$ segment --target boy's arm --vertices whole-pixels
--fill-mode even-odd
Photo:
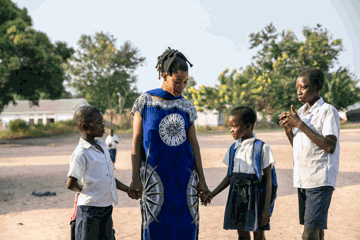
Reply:
[[[81,192],[83,187],[84,186],[78,183],[78,179],[74,177],[70,176],[69,175],[67,182],[66,186],[67,186],[68,189],[76,192]]]
[[[264,172],[264,176],[266,180],[265,191],[265,201],[260,224],[262,226],[267,225],[270,221],[270,205],[272,190],[272,181],[271,172],[272,166],[271,163],[268,167],[263,170]]]
[[[117,189],[127,193],[129,189],[129,187],[121,182],[117,179],[115,178],[116,183],[116,187]]]
[[[230,180],[227,174],[222,181],[211,193],[212,198],[214,197],[221,192],[227,187],[228,187],[230,183]]]
[[[288,139],[290,143],[292,147],[293,145],[293,139],[294,135],[292,129],[292,127],[288,125],[287,121],[287,117],[289,113],[290,112],[284,112],[279,115],[279,119],[280,119],[279,123],[283,128],[284,126],[285,133],[288,138]]]
[[[335,150],[337,142],[337,137],[333,135],[331,135],[323,136],[314,131],[305,124],[300,118],[295,111],[292,105],[292,113],[286,118],[287,122],[288,125],[292,127],[296,127],[300,130],[314,143],[319,147],[327,152],[331,154],[335,152]]]

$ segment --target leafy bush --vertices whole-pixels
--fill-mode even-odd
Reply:
[[[16,119],[11,121],[10,120],[9,127],[9,131],[11,132],[18,133],[16,132],[21,132],[27,129],[28,128],[27,124],[24,120],[20,119]]]

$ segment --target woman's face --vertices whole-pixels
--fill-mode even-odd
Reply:
[[[179,70],[175,73],[173,73],[170,77],[170,74],[165,74],[163,78],[164,78],[163,87],[165,87],[166,92],[167,91],[176,97],[179,97],[185,88],[187,84],[188,78],[188,73],[187,71],[183,71]]]

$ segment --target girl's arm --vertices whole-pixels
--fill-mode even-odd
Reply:
[[[203,196],[201,200],[205,202],[205,205],[208,201],[210,204],[210,192],[208,188],[206,183],[205,178],[203,171],[202,164],[201,156],[199,146],[196,135],[195,127],[193,123],[187,132],[187,139],[191,145],[194,156],[195,164],[195,168],[199,177],[199,183],[198,187],[200,191],[202,191]]]
[[[131,157],[132,163],[132,181],[129,188],[128,192],[128,196],[132,198],[133,199],[139,199],[141,194],[142,188],[142,184],[140,179],[140,175],[141,153],[141,147],[143,136],[142,119],[138,111],[135,111],[133,125],[133,130],[132,151]]]
[[[66,185],[68,189],[76,192],[81,192],[83,187],[82,185],[78,183],[78,179],[74,177],[69,176],[68,178],[67,185]]]
[[[116,187],[117,189],[122,191],[128,193],[129,187],[121,182],[117,179],[115,178],[116,183]]]
[[[268,167],[263,170],[264,172],[264,176],[266,180],[265,191],[265,203],[262,214],[261,219],[260,225],[262,226],[267,225],[270,221],[270,205],[272,190],[272,179],[271,172],[272,166],[271,163]]]
[[[221,192],[227,187],[228,187],[230,183],[230,179],[229,179],[228,175],[226,175],[220,184],[211,192],[211,196],[212,198],[214,197]]]

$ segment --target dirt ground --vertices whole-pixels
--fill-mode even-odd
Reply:
[[[74,193],[66,189],[66,177],[69,167],[69,157],[76,146],[80,136],[76,134],[70,136],[54,138],[45,138],[18,140],[0,144],[0,239],[53,239],[58,240],[70,238],[70,228],[69,223],[73,210]],[[344,239],[349,240],[360,240],[360,163],[359,159],[360,135],[360,129],[341,129],[340,144],[341,149],[340,158],[340,171],[338,176],[336,192],[334,192],[329,212],[328,229],[325,233],[325,239],[330,240]],[[291,147],[282,131],[256,133],[257,137],[268,143],[271,147],[276,160],[276,167],[279,185],[278,194],[273,215],[271,219],[271,230],[266,233],[267,239],[300,239],[303,228],[298,222],[298,213],[296,189],[292,188],[292,151]],[[228,135],[206,135],[198,136],[207,184],[212,191],[225,175],[227,168],[222,162],[222,158],[228,147],[234,140]],[[228,192],[226,188],[208,207],[200,206],[200,230],[199,239],[238,239],[235,231],[223,230],[223,216]],[[141,221],[139,201],[129,199],[125,193],[119,191],[119,204],[114,207],[113,217],[116,239],[140,239],[140,231]],[[130,184],[131,176],[131,164],[130,160],[131,140],[130,136],[124,136],[117,148],[117,158],[115,175],[118,179],[126,184]],[[30,194],[34,191],[56,191],[57,195],[49,197],[36,197]]]

